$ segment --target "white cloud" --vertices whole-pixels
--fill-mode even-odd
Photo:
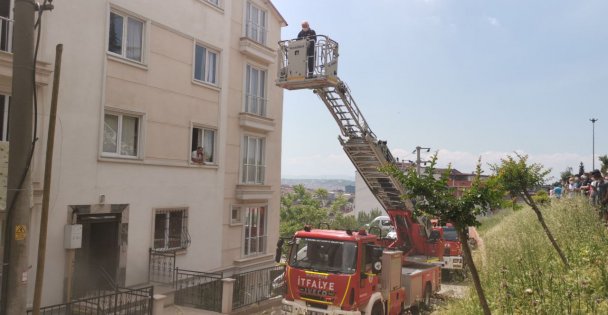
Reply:
[[[591,155],[582,155],[574,153],[531,154],[521,150],[511,151],[507,152],[491,151],[482,152],[478,153],[461,151],[453,151],[441,148],[438,152],[438,167],[446,167],[450,162],[453,168],[457,169],[462,172],[471,172],[475,170],[478,159],[481,157],[482,168],[485,173],[490,173],[489,164],[499,163],[501,159],[509,155],[513,156],[516,152],[520,154],[528,154],[530,163],[538,163],[551,170],[549,177],[558,178],[560,172],[564,171],[567,167],[572,167],[574,172],[578,172],[578,167],[581,161],[585,164],[589,164],[592,158]],[[587,171],[591,171],[591,165],[585,165]],[[425,158],[428,158],[433,152],[426,154]],[[405,151],[396,149],[394,152]],[[598,162],[595,166],[598,167]],[[409,157],[406,159],[413,159]]]
[[[494,151],[478,152],[454,151],[441,148],[438,152],[438,167],[446,167],[451,163],[452,167],[462,172],[473,172],[480,156],[484,173],[490,174],[489,164],[499,163],[500,159],[515,153],[528,154],[530,162],[542,164],[546,168],[552,169],[550,175],[552,181],[559,177],[559,173],[563,171],[568,167],[572,167],[574,172],[578,172],[578,166],[581,161],[585,164],[586,171],[591,171],[591,155],[583,155],[572,153],[530,154],[520,150],[506,152]],[[354,178],[355,169],[348,157],[342,151],[326,155],[315,155],[284,158],[282,165],[282,177],[287,178],[291,177],[306,178]],[[391,150],[394,156],[404,160],[416,160],[415,155],[409,150],[397,148]],[[423,152],[421,156],[423,160],[428,159],[435,151]],[[596,162],[596,169],[600,163]]]
[[[501,25],[499,21],[496,17],[486,16],[485,19],[489,24],[495,27],[500,27]]]

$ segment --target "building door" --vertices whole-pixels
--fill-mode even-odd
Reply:
[[[119,264],[119,257],[120,253],[119,240],[120,214],[88,214],[78,216],[78,223],[83,225],[82,247],[76,250],[73,284],[73,298],[77,298],[94,293],[114,290],[113,286],[116,286]]]

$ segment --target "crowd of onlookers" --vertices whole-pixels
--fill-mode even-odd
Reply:
[[[597,169],[589,173],[585,173],[578,176],[570,176],[567,181],[555,184],[554,186],[549,192],[550,197],[558,199],[563,197],[572,198],[575,196],[583,196],[589,199],[590,204],[594,205],[598,209],[600,217],[608,223],[608,174],[605,176]]]

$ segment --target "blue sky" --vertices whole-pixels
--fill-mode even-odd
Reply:
[[[449,164],[464,172],[472,171],[479,155],[484,163],[491,163],[515,151],[528,154],[531,160],[552,169],[555,176],[569,165],[577,169],[581,160],[589,171],[592,166],[592,117],[600,119],[595,125],[595,157],[608,153],[608,19],[608,1],[531,1],[507,0],[493,1],[471,0],[306,0],[273,0],[275,5],[290,25],[282,30],[282,39],[294,38],[300,29],[300,22],[306,19],[317,33],[329,36],[340,44],[339,77],[348,84],[360,109],[378,138],[386,141],[393,154],[402,159],[415,159],[412,150],[418,145],[439,151],[439,165]],[[354,178],[354,169],[338,143],[339,128],[319,98],[308,90],[284,92],[282,177]]]

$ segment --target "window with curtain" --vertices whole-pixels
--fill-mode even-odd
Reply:
[[[218,53],[198,44],[195,47],[194,76],[195,80],[201,81],[212,84],[217,85],[218,83],[217,77],[218,59]]]
[[[204,158],[204,162],[211,163],[215,163],[216,159],[215,155],[216,135],[216,131],[212,129],[205,128],[199,127],[192,127],[192,142],[191,151],[195,151],[199,146],[203,146]]]
[[[248,136],[243,137],[242,152],[242,167],[241,182],[244,184],[263,184],[265,179],[265,139],[260,137]]]
[[[140,20],[124,14],[113,11],[110,14],[108,46],[108,51],[125,58],[139,62],[143,62],[143,48],[144,22]]]
[[[250,65],[246,65],[245,92],[245,105],[244,103],[245,112],[261,116],[266,116],[267,99],[266,98],[266,78],[267,72],[264,70],[256,68]]]
[[[108,112],[104,116],[103,149],[103,154],[109,156],[137,157],[139,148],[140,118],[141,117]]]
[[[247,37],[257,42],[262,44],[266,44],[266,34],[267,12],[250,2],[247,2],[246,13],[246,37]]]
[[[244,229],[243,252],[244,256],[249,256],[259,254],[264,254],[266,250],[266,243],[267,239],[266,230],[266,226],[267,214],[266,207],[244,207]]]

